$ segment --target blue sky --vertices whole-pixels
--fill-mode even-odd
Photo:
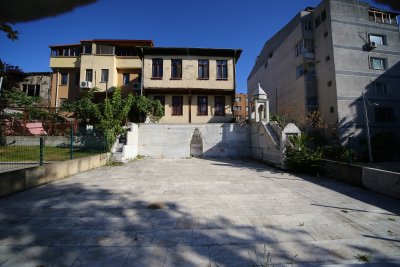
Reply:
[[[265,42],[294,17],[296,13],[308,6],[317,6],[320,0],[282,0],[278,1],[258,0],[204,0],[200,1],[188,0],[155,0],[151,1],[135,0],[98,0],[96,3],[75,9],[74,11],[53,17],[25,23],[20,23],[13,25],[20,33],[20,40],[12,42],[0,31],[0,58],[7,63],[21,67],[25,72],[42,71],[50,71],[49,64],[50,49],[48,45],[77,43],[81,40],[94,39],[152,39],[156,46],[179,47],[236,48],[244,49],[237,65],[237,92],[246,92],[247,88],[246,80],[257,56]]]

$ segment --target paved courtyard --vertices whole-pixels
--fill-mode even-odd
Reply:
[[[252,161],[184,159],[180,160],[165,160],[144,159],[116,167],[106,166],[21,193],[0,200],[0,266],[183,266],[317,266],[326,265],[354,266],[370,261],[368,266],[400,266],[400,201],[331,180],[291,175]]]

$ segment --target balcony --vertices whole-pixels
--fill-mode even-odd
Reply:
[[[50,68],[79,68],[80,66],[80,57],[76,57],[78,56],[74,57],[50,57]]]
[[[398,25],[396,17],[398,15],[393,13],[388,13],[380,11],[375,10],[371,10],[368,12],[369,18],[369,20],[374,22],[379,23],[393,25],[397,26]]]

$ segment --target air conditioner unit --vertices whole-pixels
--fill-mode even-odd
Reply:
[[[133,89],[136,90],[140,90],[141,86],[141,83],[139,82],[134,82],[133,85]]]
[[[88,81],[81,81],[80,83],[80,87],[82,88],[86,88],[91,89],[92,87],[92,82]]]
[[[370,43],[369,41],[367,45],[370,50],[372,50],[376,48],[377,47],[375,42],[370,41]]]

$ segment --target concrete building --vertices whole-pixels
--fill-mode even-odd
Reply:
[[[158,99],[165,106],[165,116],[161,118],[160,123],[213,123],[228,122],[233,119],[232,106],[235,95],[235,65],[241,54],[242,50],[226,49],[188,48],[145,47],[141,49],[141,57],[143,61],[143,94],[152,99]]]
[[[27,96],[37,97],[41,97],[42,101],[41,105],[44,107],[50,107],[50,94],[51,76],[51,72],[31,72],[26,74],[27,76],[24,81],[19,84],[22,91],[26,93]]]
[[[52,76],[51,95],[51,107],[59,107],[64,100],[73,100],[79,97],[90,89],[95,87],[99,90],[98,97],[104,97],[106,92],[110,91],[110,88],[117,86],[122,87],[124,95],[130,92],[136,94],[140,93],[141,85],[142,62],[138,55],[139,47],[153,46],[152,40],[112,40],[97,39],[93,40],[82,40],[79,44],[61,45],[54,45],[50,46],[51,50],[50,65],[53,72]]]
[[[399,29],[397,19],[398,13],[378,9],[357,0],[324,0],[315,8],[307,8],[299,13],[281,30],[265,43],[248,78],[248,94],[252,95],[259,82],[266,91],[270,102],[270,114],[279,114],[287,116],[289,120],[300,121],[311,111],[319,110],[323,119],[330,125],[324,132],[326,137],[346,143],[349,136],[366,138],[367,127],[371,130],[371,136],[381,132],[391,133],[399,138],[400,132],[400,55]],[[368,117],[369,127],[367,126],[365,113]]]
[[[235,96],[235,101],[233,109],[234,111],[235,120],[238,121],[247,120],[248,118],[248,99],[247,94],[241,93],[237,93]]]

